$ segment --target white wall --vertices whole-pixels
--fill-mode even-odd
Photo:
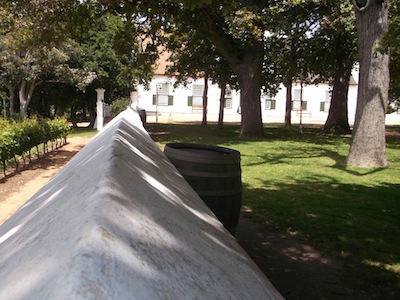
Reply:
[[[198,110],[194,111],[191,106],[188,106],[188,97],[192,95],[192,84],[199,84],[204,85],[204,80],[194,80],[186,86],[180,86],[174,89],[174,80],[166,76],[158,75],[151,81],[150,90],[146,90],[143,86],[138,86],[139,98],[139,106],[145,110],[155,112],[157,108],[159,113],[186,113],[199,112]],[[169,93],[174,98],[172,106],[166,106],[160,105],[156,108],[156,105],[153,105],[153,95],[156,95],[157,84],[165,83],[169,82]],[[219,104],[220,90],[218,86],[209,81],[208,84],[209,88],[208,93],[208,112],[211,114],[218,114],[219,110]],[[239,105],[239,94],[235,91],[232,92],[233,100],[233,104],[231,109],[225,109],[225,114],[237,114],[237,109]]]
[[[181,114],[191,115],[196,114],[200,114],[202,110],[193,110],[191,106],[188,106],[188,97],[192,95],[192,84],[204,84],[203,79],[195,80],[186,87],[180,86],[176,88],[173,87],[174,79],[161,75],[156,75],[150,85],[150,90],[145,90],[142,85],[138,87],[139,93],[139,106],[149,112],[155,112],[157,110],[162,115],[169,115],[173,116]],[[307,102],[307,110],[303,112],[303,121],[310,122],[324,123],[328,115],[328,112],[320,111],[320,103],[325,101],[326,97],[326,92],[332,88],[326,83],[321,83],[317,85],[303,85],[303,100]],[[286,102],[286,89],[282,83],[277,94],[272,98],[276,100],[276,106],[274,110],[265,110],[265,95],[261,99],[261,109],[264,122],[284,122]],[[174,100],[172,106],[160,106],[156,107],[152,102],[153,97],[156,93],[156,84],[169,82],[170,92]],[[220,90],[218,86],[209,81],[208,102],[208,116],[217,116],[219,112],[219,104]],[[356,110],[357,92],[358,85],[354,82],[349,86],[348,99],[348,114],[349,122],[353,124]],[[240,115],[237,113],[240,101],[240,91],[232,91],[232,108],[229,109],[225,108],[225,114],[226,118],[233,118],[240,122]],[[386,119],[393,123],[400,122],[400,115],[394,114]],[[298,122],[300,112],[292,111],[292,122]],[[294,81],[292,91],[293,96],[296,89],[300,89],[300,83]],[[358,80],[356,71],[354,71],[353,79]]]

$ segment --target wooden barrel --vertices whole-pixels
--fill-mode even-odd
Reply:
[[[234,234],[238,223],[241,206],[242,189],[240,159],[240,152],[232,149],[210,145],[187,143],[170,143],[165,146],[164,153],[206,204],[212,211],[228,231]]]

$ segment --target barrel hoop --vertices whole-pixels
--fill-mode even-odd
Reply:
[[[179,169],[179,171],[183,176],[187,175],[188,176],[202,177],[209,178],[226,178],[237,177],[241,176],[241,173],[239,169],[237,172],[231,172],[217,173],[203,172],[199,171],[185,170]]]
[[[235,150],[217,146],[197,144],[183,143],[172,143],[166,145],[164,151],[169,158],[174,158],[185,161],[194,162],[206,163],[211,164],[228,164],[232,163],[236,164],[240,164],[240,152]],[[205,153],[197,152],[193,153],[189,151],[190,149],[197,150],[205,150]]]
[[[193,154],[189,155],[186,151],[184,154],[182,150],[181,152],[183,153],[178,153],[172,152],[171,154],[170,150],[165,150],[165,152],[169,158],[170,159],[176,159],[180,161],[199,163],[208,164],[216,164],[220,165],[235,164],[239,165],[240,163],[240,158],[230,158],[226,156],[222,158],[221,157],[217,158],[203,157],[194,156]]]
[[[224,196],[237,195],[242,193],[242,189],[240,188],[236,189],[227,191],[225,190],[226,191],[221,190],[217,191],[196,191],[199,196]]]

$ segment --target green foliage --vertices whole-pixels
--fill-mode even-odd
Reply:
[[[50,139],[48,140],[54,140],[58,138],[62,138],[66,137],[69,133],[70,131],[70,127],[69,125],[64,118],[55,118],[57,119],[50,120],[45,123],[50,127],[49,133]]]
[[[79,62],[83,54],[71,38],[75,37],[78,29],[82,32],[87,32],[82,28],[87,28],[91,21],[90,15],[91,9],[90,1],[69,0],[67,1],[15,1],[2,5],[0,11],[0,17],[2,24],[0,39],[0,83],[6,86],[10,93],[18,88],[21,112],[21,117],[26,118],[29,105],[35,88],[43,82],[64,82],[82,90],[93,80],[94,74],[85,70]]]
[[[15,134],[13,130],[9,130],[9,124],[3,121],[1,121],[0,126],[0,157],[2,161],[5,161],[10,159],[14,157],[14,151],[16,151],[17,146],[17,142],[15,139]]]
[[[78,41],[81,49],[85,54],[84,64],[86,68],[96,73],[98,78],[93,82],[92,87],[101,87],[105,89],[109,99],[114,99],[128,94],[135,84],[146,83],[151,79],[152,75],[151,65],[153,64],[155,57],[147,57],[140,49],[138,45],[138,40],[135,36],[137,32],[136,25],[128,21],[124,22],[121,16],[117,16],[110,14],[106,14],[95,20],[92,30],[81,35]]]
[[[0,7],[5,11],[1,15],[6,17],[2,25],[6,25],[5,31],[14,33],[8,37],[8,44],[17,49],[24,50],[44,46],[55,47],[73,35],[82,32],[90,26],[92,19],[94,8],[91,1],[69,0],[39,1],[29,1],[21,0],[11,1],[0,0]]]
[[[321,28],[320,17],[322,13],[322,6],[316,1],[276,1],[277,7],[271,10],[271,16],[273,24],[270,29],[270,35],[267,40],[272,46],[270,51],[266,56],[275,61],[275,67],[277,72],[284,82],[296,80],[312,81],[318,77],[308,75],[318,74],[321,63],[321,56],[315,51],[319,49],[316,47],[315,38],[317,29]]]
[[[130,103],[130,99],[128,98],[120,98],[118,99],[113,101],[110,106],[110,112],[111,116],[116,116],[123,111],[126,110]]]
[[[181,84],[185,86],[189,83],[190,79],[195,79],[203,77],[205,72],[212,81],[220,85],[224,85],[228,84],[232,87],[237,86],[237,79],[234,75],[232,70],[227,62],[216,49],[208,39],[204,37],[202,32],[200,32],[194,28],[189,30],[188,27],[191,25],[185,22],[178,23],[174,31],[168,37],[167,48],[172,54],[169,60],[173,64],[166,69],[168,73],[176,78],[175,86]]]
[[[59,118],[61,119],[45,120],[32,119],[20,121],[10,121],[0,120],[0,161],[4,162],[14,158],[15,155],[21,155],[39,144],[54,140],[61,138],[65,138],[70,132],[70,127],[66,120]]]
[[[332,79],[341,65],[351,69],[354,63],[357,59],[357,50],[356,27],[352,4],[350,0],[340,1],[328,0],[330,1],[324,1],[320,8],[319,15],[319,20],[320,26],[317,31],[313,40],[313,45],[315,55],[315,59],[311,60],[315,73],[320,75],[325,80]]]
[[[397,1],[389,1],[389,28],[388,33],[384,36],[383,40],[382,47],[384,51],[390,51],[390,73],[389,108],[389,112],[400,109],[400,41],[400,1],[396,0]]]

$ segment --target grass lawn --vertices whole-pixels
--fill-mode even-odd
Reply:
[[[68,136],[69,137],[91,137],[95,136],[98,132],[96,129],[83,127],[78,127],[80,128],[73,128],[71,132]]]
[[[233,148],[241,152],[241,158],[243,189],[243,205],[247,207],[253,220],[282,231],[289,232],[313,245],[318,249],[327,253],[344,258],[347,270],[351,270],[352,276],[360,277],[368,284],[390,287],[400,291],[400,137],[391,137],[387,139],[387,158],[390,163],[390,168],[361,169],[346,166],[344,162],[349,150],[350,136],[338,136],[321,133],[319,129],[305,129],[303,135],[295,128],[265,127],[265,139],[261,140],[240,139],[238,126],[226,126],[223,131],[212,125],[205,127],[197,125],[150,124],[149,131],[162,149],[167,142],[188,142],[212,144]],[[399,127],[388,129],[394,132],[400,132]]]

